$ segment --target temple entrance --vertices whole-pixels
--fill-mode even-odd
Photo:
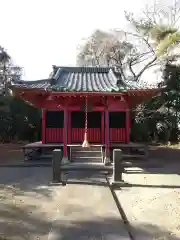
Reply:
[[[84,139],[84,134],[85,128],[84,130],[85,124],[85,112],[81,111],[75,111],[71,112],[71,142],[74,143],[78,143],[82,144],[82,143]],[[91,143],[101,143],[101,112],[88,112],[88,141]]]

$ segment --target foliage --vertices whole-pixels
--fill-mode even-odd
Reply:
[[[180,66],[171,62],[168,62],[165,67],[163,71],[164,82],[166,83],[166,87],[159,95],[154,97],[149,101],[142,106],[136,109],[135,120],[131,134],[132,139],[135,140],[144,141],[145,138],[147,142],[148,141],[153,141],[151,140],[165,142],[171,141],[174,142],[178,141],[179,137],[180,108]]]
[[[14,64],[11,58],[5,49],[1,46],[0,47],[0,90],[1,94],[9,95],[9,85],[10,85],[12,81],[20,79],[22,72],[22,71],[21,67],[14,65]]]
[[[22,70],[19,66],[14,65],[12,59],[4,48],[0,46],[0,141],[7,142],[11,141],[26,140],[32,141],[34,140],[38,140],[40,136],[41,126],[40,128],[41,122],[41,117],[39,111],[31,106],[27,105],[26,103],[19,99],[15,97],[11,96],[9,89],[10,84],[15,80],[19,80],[21,76]]]
[[[131,24],[134,28],[136,33],[137,33],[153,48],[155,53],[157,57],[166,56],[171,52],[173,46],[177,46],[180,40],[180,35],[178,21],[180,17],[180,0],[171,1],[170,3],[163,4],[163,2],[155,0],[154,5],[148,5],[142,12],[142,16],[136,18],[133,13],[125,13],[126,18]]]
[[[15,141],[25,140],[32,141],[36,141],[40,139],[41,131],[41,118],[40,111],[27,104],[23,101],[14,97],[8,96],[7,97],[1,96],[0,99],[1,105],[7,106],[8,111],[3,110],[3,107],[0,111],[0,140],[4,142]]]
[[[143,40],[152,49],[154,56],[151,60],[155,59],[154,64],[158,60],[161,65],[161,69],[163,73],[163,81],[166,85],[166,87],[160,94],[136,109],[134,124],[131,134],[133,140],[137,139],[137,133],[141,141],[145,139],[149,141],[155,140],[167,142],[168,141],[177,141],[179,137],[179,123],[180,117],[179,113],[180,107],[180,66],[178,66],[177,61],[180,56],[172,51],[177,48],[179,43],[180,37],[179,27],[177,23],[180,17],[180,1],[175,0],[175,1],[165,5],[160,1],[155,1],[153,6],[147,6],[140,18],[136,18],[133,13],[126,13],[126,18],[134,29],[136,33],[128,33],[131,34],[141,36]]]

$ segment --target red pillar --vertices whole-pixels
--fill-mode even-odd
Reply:
[[[130,141],[130,114],[129,109],[126,109],[126,142],[129,143]]]
[[[64,111],[64,121],[63,136],[64,150],[63,156],[64,154],[64,157],[67,157],[67,143],[68,129],[67,130],[68,122],[67,115],[68,111],[67,113],[67,108],[65,108]]]
[[[46,142],[46,110],[44,109],[42,109],[42,144],[45,144]]]
[[[106,154],[109,154],[109,136],[110,138],[109,133],[109,113],[107,108],[105,111],[105,138],[106,150]]]
[[[101,139],[101,143],[104,144],[105,136],[104,131],[105,133],[104,129],[105,131],[105,126],[104,122],[105,118],[104,111],[102,111],[101,114],[101,137],[102,135]]]
[[[68,144],[71,144],[71,111],[68,111]]]

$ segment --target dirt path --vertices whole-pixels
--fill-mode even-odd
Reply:
[[[49,185],[51,178],[51,168],[19,168],[0,168],[0,182],[5,183],[0,185],[0,234],[10,240],[50,240],[61,239],[72,240],[77,239],[81,240],[92,239],[101,239],[114,240],[118,239],[129,240],[128,234],[125,228],[122,220],[106,182],[105,177],[98,178],[94,178],[94,175],[78,175],[79,183],[73,182],[64,187],[60,186],[53,186]]]
[[[132,226],[134,236],[139,240],[180,240],[180,163],[174,161],[167,164],[167,159],[163,162],[162,157],[160,161],[163,168],[155,169],[150,169],[149,173],[144,173],[130,172],[124,175],[124,180],[130,184],[128,187],[124,187],[120,190],[116,190],[117,195]],[[0,168],[0,237],[6,236],[8,240],[37,240],[37,237],[47,240],[47,235],[57,214],[57,209],[59,205],[59,192],[61,192],[61,187],[48,186],[51,179],[51,169],[47,167],[33,168],[34,167],[17,168]],[[4,161],[20,161],[22,152],[20,146],[6,146],[0,146],[0,164]],[[82,193],[82,197],[86,196],[85,190],[79,189],[76,194]],[[68,199],[68,195],[64,192],[64,196]],[[148,171],[148,169],[139,169],[142,171]],[[71,189],[71,194],[73,194],[73,185]],[[98,223],[101,228],[103,224]],[[83,226],[82,222],[79,226]]]
[[[104,182],[104,186],[93,185],[89,184],[69,184],[61,190],[59,201],[60,206],[57,215],[56,221],[53,223],[51,231],[48,237],[48,240],[64,240],[62,239],[70,240],[79,239],[77,240],[95,239],[99,240],[103,239],[110,240],[115,240],[119,239],[126,240],[130,240],[122,219],[120,215],[110,190],[106,183],[105,176],[100,181]],[[91,178],[87,180],[90,184]]]
[[[47,235],[57,210],[58,204],[57,187],[49,186],[49,182],[51,178],[51,173],[50,169],[46,168],[35,168],[27,169],[23,168],[19,169],[15,168],[12,169],[8,168],[1,168],[0,172],[4,174],[0,174],[0,182],[5,183],[0,185],[0,236],[5,236],[9,240],[32,240],[37,239],[43,236]],[[12,175],[11,177],[8,175]]]
[[[25,144],[14,144],[9,143],[7,144],[0,144],[0,165],[6,163],[11,163],[18,162],[23,160],[23,155],[22,146]]]
[[[123,207],[129,221],[132,226],[132,231],[134,236],[139,240],[163,240],[180,240],[180,175],[176,173],[172,173],[172,169],[166,169],[164,175],[162,169],[159,169],[160,174],[157,169],[152,169],[152,172],[147,174],[124,174],[123,177],[125,181],[131,185],[128,187],[122,187],[121,190],[116,190],[117,196]],[[178,167],[180,170],[180,166],[173,166],[177,173],[177,169]]]

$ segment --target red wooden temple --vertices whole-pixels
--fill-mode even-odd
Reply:
[[[67,157],[67,146],[75,144],[82,144],[84,140],[84,135],[87,129],[86,137],[90,145],[104,145],[108,156],[109,149],[113,144],[130,142],[130,112],[132,108],[155,95],[160,90],[157,88],[149,88],[146,86],[139,85],[135,82],[131,81],[122,81],[120,74],[116,72],[114,68],[98,67],[63,67],[53,66],[53,72],[51,77],[47,79],[34,81],[19,81],[14,83],[12,89],[15,94],[22,99],[38,108],[42,109],[42,144],[56,143],[64,145],[63,150],[64,156]]]

